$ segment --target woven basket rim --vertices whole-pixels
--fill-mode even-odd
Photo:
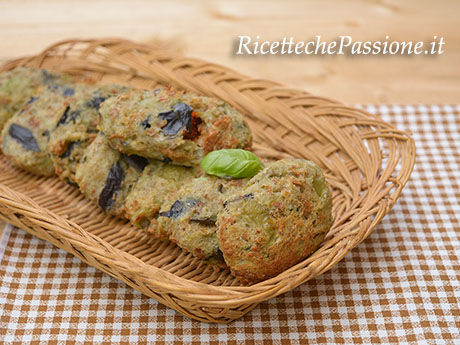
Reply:
[[[371,210],[376,206],[372,205],[369,209],[362,208],[354,217],[357,227],[359,222],[366,222],[366,230],[362,236],[355,238],[346,245],[346,249],[336,253],[333,248],[327,252],[324,248],[305,260],[275,277],[250,286],[216,286],[189,280],[145,263],[134,256],[112,246],[107,242],[84,230],[77,224],[41,207],[26,195],[0,184],[0,205],[23,208],[23,213],[40,225],[40,214],[55,220],[53,231],[66,238],[73,246],[82,246],[81,237],[89,243],[101,245],[114,255],[118,255],[121,268],[125,260],[137,268],[136,274],[144,281],[164,292],[176,294],[183,298],[190,298],[203,305],[226,307],[244,303],[257,303],[285,292],[305,282],[302,272],[299,268],[305,265],[305,261],[317,261],[322,256],[326,258],[324,264],[309,268],[318,272],[309,279],[328,270],[345,256],[348,252],[365,239],[395,203],[410,176],[415,164],[415,144],[410,132],[398,130],[378,117],[361,109],[357,109],[327,98],[314,96],[307,92],[262,79],[252,79],[230,69],[200,59],[181,56],[161,51],[157,52],[149,45],[136,43],[120,38],[107,38],[103,39],[68,39],[51,45],[38,55],[19,58],[7,62],[0,68],[0,72],[21,65],[39,67],[59,49],[66,46],[72,47],[79,44],[87,44],[86,54],[91,55],[96,49],[103,48],[128,55],[134,63],[139,63],[139,69],[133,73],[140,76],[151,72],[150,78],[163,82],[171,77],[174,86],[185,87],[201,93],[196,85],[190,86],[190,78],[205,78],[200,71],[217,70],[220,74],[213,92],[217,97],[230,80],[236,80],[240,92],[255,89],[263,83],[266,102],[272,98],[283,99],[283,94],[294,105],[290,108],[302,107],[302,100],[313,98],[318,104],[313,107],[316,113],[324,114],[330,111],[334,112],[341,111],[346,118],[349,111],[351,118],[382,125],[391,137],[405,142],[407,155],[398,157],[397,164],[404,164],[404,172],[393,183],[393,187],[379,203],[383,203],[373,219],[369,219]],[[153,56],[151,65],[143,65],[137,60],[143,51]],[[182,68],[192,65],[196,76],[186,74]],[[174,62],[174,67],[167,66],[161,61]],[[242,103],[247,95],[241,93]],[[369,135],[387,135],[383,132]],[[72,241],[76,233],[80,237]],[[129,271],[133,267],[125,267]]]

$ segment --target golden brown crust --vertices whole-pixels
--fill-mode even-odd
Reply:
[[[101,106],[101,129],[110,141],[112,146],[121,152],[143,156],[148,158],[161,160],[168,158],[177,164],[189,166],[198,165],[200,161],[208,152],[224,148],[249,148],[252,143],[251,133],[241,114],[224,102],[171,88],[162,87],[152,91],[142,90],[135,90],[108,100]]]
[[[216,258],[220,256],[218,243],[216,234],[217,230],[216,223],[218,213],[223,209],[223,205],[225,198],[235,190],[241,189],[243,184],[248,181],[243,179],[237,180],[227,180],[207,175],[187,181],[175,192],[167,196],[164,203],[161,208],[158,219],[158,223],[155,229],[150,229],[160,237],[166,237],[181,247],[187,250],[199,258],[204,259]]]
[[[332,224],[331,208],[332,206],[331,193],[319,168],[311,162],[303,160],[283,160],[271,164],[253,178],[243,190],[225,203],[226,207],[218,216],[218,233],[219,245],[227,264],[235,275],[244,283],[253,283],[270,278],[299,262],[314,251],[322,240]]]

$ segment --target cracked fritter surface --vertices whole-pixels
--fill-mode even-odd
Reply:
[[[99,117],[98,110],[100,106],[108,97],[127,91],[127,87],[116,85],[94,86],[87,85],[82,91],[78,92],[75,101],[68,106],[57,123],[55,128],[51,132],[48,147],[55,171],[61,179],[70,182],[75,182],[75,173],[78,165],[86,150],[98,133],[98,127]]]
[[[152,221],[156,225],[158,213],[166,198],[172,193],[178,190],[182,184],[195,177],[201,173],[199,168],[194,168],[175,165],[153,160],[150,164],[146,166],[135,186],[127,198],[126,203],[126,214],[132,224],[140,228],[147,229]]]
[[[220,252],[216,233],[217,231],[216,223],[218,214],[223,208],[224,200],[236,190],[241,189],[244,184],[247,180],[243,179],[235,180],[226,180],[211,176],[203,176],[188,181],[176,192],[169,195],[161,208],[158,219],[158,223],[150,227],[149,231],[159,238],[167,238],[196,256],[202,259],[206,259],[211,263],[222,263],[222,256]]]
[[[170,88],[159,88],[153,91],[139,90],[134,90],[109,99],[101,106],[101,129],[108,137],[113,147],[122,152],[159,160],[170,159],[175,164],[192,166],[198,164],[205,154],[211,151],[226,148],[249,148],[252,144],[252,138],[250,130],[240,114],[226,103],[212,98],[198,96]]]
[[[126,218],[125,211],[125,202],[128,195],[134,186],[148,162],[145,158],[129,156],[124,155],[112,148],[103,134],[99,133],[92,143],[88,147],[83,158],[76,171],[75,179],[81,191],[86,197],[95,202],[106,212],[121,218]]]
[[[74,102],[78,94],[85,91],[85,86],[77,85],[68,85],[64,86],[56,85],[51,86],[44,86],[37,95],[29,99],[14,116],[9,119],[2,130],[2,151],[8,157],[18,166],[37,175],[50,176],[54,174],[54,168],[48,150],[48,142],[51,133],[69,105]]]
[[[285,159],[267,165],[266,168],[253,177],[244,188],[225,201],[225,206],[218,216],[218,235],[219,245],[229,269],[244,283],[256,282],[275,276],[308,256],[317,248],[332,225],[332,217],[331,213],[332,203],[331,191],[320,168],[312,162],[299,159]]]
[[[0,74],[0,131],[9,118],[10,118],[22,107],[24,103],[31,99],[31,97],[36,96],[37,90],[40,86],[63,84],[72,84],[72,78],[67,75],[41,69],[35,69],[27,67],[17,67],[9,71],[4,72]]]

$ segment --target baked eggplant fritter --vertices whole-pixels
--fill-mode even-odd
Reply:
[[[307,257],[319,246],[332,224],[332,200],[331,191],[320,168],[312,162],[299,159],[286,159],[271,163],[251,178],[229,180],[205,174],[197,165],[207,152],[224,148],[249,148],[252,143],[251,133],[242,116],[224,102],[168,88],[160,88],[154,91],[136,90],[114,85],[98,87],[79,84],[68,84],[70,77],[40,70],[18,68],[0,75],[0,128],[6,122],[1,134],[3,153],[20,167],[38,175],[50,176],[56,171],[60,178],[70,182],[76,182],[84,195],[95,202],[107,213],[130,220],[133,225],[146,230],[157,238],[170,240],[199,258],[213,264],[228,266],[233,274],[243,283],[254,283],[273,277]]]
[[[247,179],[227,180],[212,176],[203,176],[188,181],[177,191],[168,195],[159,213],[158,220],[158,224],[151,224],[149,231],[157,237],[162,238],[167,238],[199,258],[206,259],[210,262],[215,263],[222,263],[222,254],[220,253],[218,240],[216,235],[217,229],[216,224],[218,213],[222,211],[225,198],[232,194],[235,190],[239,190],[246,183]]]
[[[28,171],[38,175],[49,176],[54,175],[54,168],[48,150],[48,143],[50,135],[57,123],[71,103],[75,102],[78,93],[85,92],[85,87],[81,85],[68,85],[66,86],[54,85],[52,86],[44,86],[37,95],[29,99],[20,109],[16,114],[7,121],[2,131],[2,152],[16,165]]]
[[[56,174],[63,180],[74,183],[76,169],[86,150],[98,133],[98,127],[99,117],[98,110],[101,104],[109,97],[127,91],[127,87],[117,85],[91,86],[87,85],[83,91],[79,92],[75,101],[68,106],[51,132],[48,145],[49,150]]]
[[[169,88],[162,87],[152,91],[140,90],[134,90],[109,99],[101,106],[101,130],[105,133],[113,147],[122,152],[159,160],[170,159],[173,164],[191,166],[198,165],[201,159],[210,151],[226,148],[249,148],[252,144],[252,138],[250,130],[240,114],[226,103],[215,99],[199,96]]]
[[[218,241],[225,260],[234,275],[244,283],[253,283],[270,278],[301,261],[313,252],[323,240],[333,221],[331,213],[332,203],[331,191],[320,168],[311,161],[296,159],[285,159],[267,165],[266,168],[250,179],[244,188],[225,201],[225,206],[218,216]]]
[[[165,199],[170,194],[178,190],[182,184],[200,174],[200,169],[174,165],[158,161],[153,161],[147,165],[141,175],[133,189],[126,198],[126,215],[133,225],[146,230],[152,221],[155,225],[158,213]]]
[[[81,161],[76,170],[75,179],[81,191],[86,197],[95,202],[105,211],[110,214],[122,218],[126,218],[125,211],[125,202],[128,195],[134,186],[142,171],[148,163],[147,159],[141,157],[124,155],[112,148],[103,133],[99,133],[92,143],[88,147]]]
[[[51,85],[59,85],[70,84],[73,82],[71,77],[67,75],[41,69],[35,69],[27,67],[15,67],[17,68],[1,73],[0,76],[0,130],[1,130],[9,118],[10,118],[22,107],[24,103],[31,100],[37,93],[37,89],[42,86]]]

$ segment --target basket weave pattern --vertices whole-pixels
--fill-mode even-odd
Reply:
[[[118,83],[143,88],[154,88],[159,82],[225,100],[245,115],[254,136],[254,152],[264,158],[302,157],[313,160],[320,165],[333,189],[333,203],[334,225],[320,249],[302,262],[273,278],[251,286],[243,286],[225,270],[218,270],[206,264],[172,244],[158,241],[124,221],[108,216],[81,195],[77,189],[54,178],[36,177],[14,167],[0,154],[0,218],[54,244],[160,302],[194,319],[213,322],[229,322],[244,315],[262,301],[283,293],[315,277],[329,269],[339,261],[354,247],[366,238],[396,201],[413,168],[415,159],[415,147],[409,133],[400,131],[375,116],[328,99],[314,96],[304,91],[290,89],[271,81],[251,79],[221,66],[169,53],[162,50],[120,39],[74,40],[58,43],[36,56],[13,61],[3,66],[2,71],[21,65],[51,69],[69,73],[83,79],[89,78],[100,83]]]

